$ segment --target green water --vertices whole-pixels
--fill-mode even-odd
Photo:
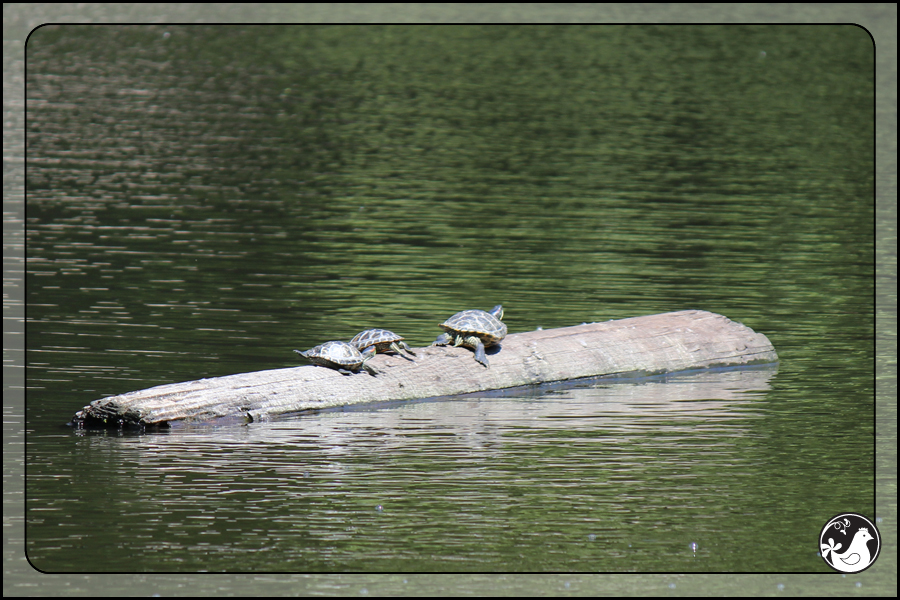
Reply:
[[[750,572],[827,572],[816,552],[818,529],[837,513],[853,510],[874,518],[873,46],[865,31],[851,26],[781,27],[43,27],[30,38],[27,57],[27,557],[46,572]],[[367,327],[387,327],[419,346],[434,340],[441,320],[463,308],[488,309],[500,302],[512,332],[693,308],[721,313],[769,336],[782,360],[777,371],[729,373],[558,390],[502,398],[468,398],[320,415],[244,427],[180,430],[160,435],[76,434],[60,425],[96,398],[165,383],[299,364],[291,350],[350,336]]]

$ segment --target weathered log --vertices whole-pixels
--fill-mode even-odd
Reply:
[[[421,399],[600,376],[640,376],[705,368],[777,363],[778,357],[767,337],[721,315],[704,311],[690,310],[508,335],[499,347],[488,348],[489,369],[475,361],[471,349],[450,347],[416,348],[415,362],[393,355],[378,355],[369,362],[379,371],[377,378],[363,372],[348,377],[326,367],[304,366],[261,371],[165,385],[96,400],[75,415],[76,424],[137,425],[158,425],[180,420],[199,421],[235,417],[256,421],[279,415],[369,402]]]

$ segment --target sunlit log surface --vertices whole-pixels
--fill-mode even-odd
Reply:
[[[704,311],[690,310],[508,335],[499,347],[488,348],[489,369],[476,362],[471,349],[448,347],[415,348],[415,363],[396,355],[379,355],[368,362],[380,372],[376,378],[363,371],[350,377],[321,366],[302,366],[247,373],[165,385],[96,400],[75,415],[74,423],[81,426],[162,425],[176,420],[201,421],[235,417],[248,421],[260,421],[280,415],[372,402],[421,399],[600,376],[640,376],[697,369],[775,363],[778,356],[766,336],[721,315]]]

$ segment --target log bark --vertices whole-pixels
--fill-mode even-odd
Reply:
[[[499,347],[488,348],[489,369],[476,362],[471,349],[448,347],[415,348],[415,363],[397,355],[379,355],[368,362],[380,372],[376,378],[364,372],[347,377],[327,367],[299,366],[164,385],[96,400],[77,413],[73,422],[80,425],[161,425],[177,421],[202,421],[226,418],[258,421],[281,415],[370,402],[429,398],[600,376],[640,376],[697,369],[777,363],[778,357],[767,337],[723,316],[705,311],[690,310],[508,335]]]

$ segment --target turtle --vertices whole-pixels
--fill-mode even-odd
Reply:
[[[489,312],[478,310],[467,310],[456,313],[439,326],[446,331],[438,337],[431,345],[447,345],[462,346],[474,349],[475,353],[475,360],[486,367],[490,368],[484,349],[497,344],[507,335],[507,327],[501,320],[503,316],[503,310],[502,305],[497,305]]]
[[[359,333],[350,340],[350,344],[355,345],[364,357],[369,358],[377,353],[383,353],[392,351],[402,356],[401,349],[414,356],[415,352],[404,342],[404,338],[388,330],[380,329],[369,329]]]
[[[355,346],[349,343],[341,341],[329,341],[305,351],[293,350],[316,364],[334,369],[344,375],[349,375],[359,372],[361,367],[374,376],[378,373],[374,368],[366,364],[370,357],[363,356]]]

